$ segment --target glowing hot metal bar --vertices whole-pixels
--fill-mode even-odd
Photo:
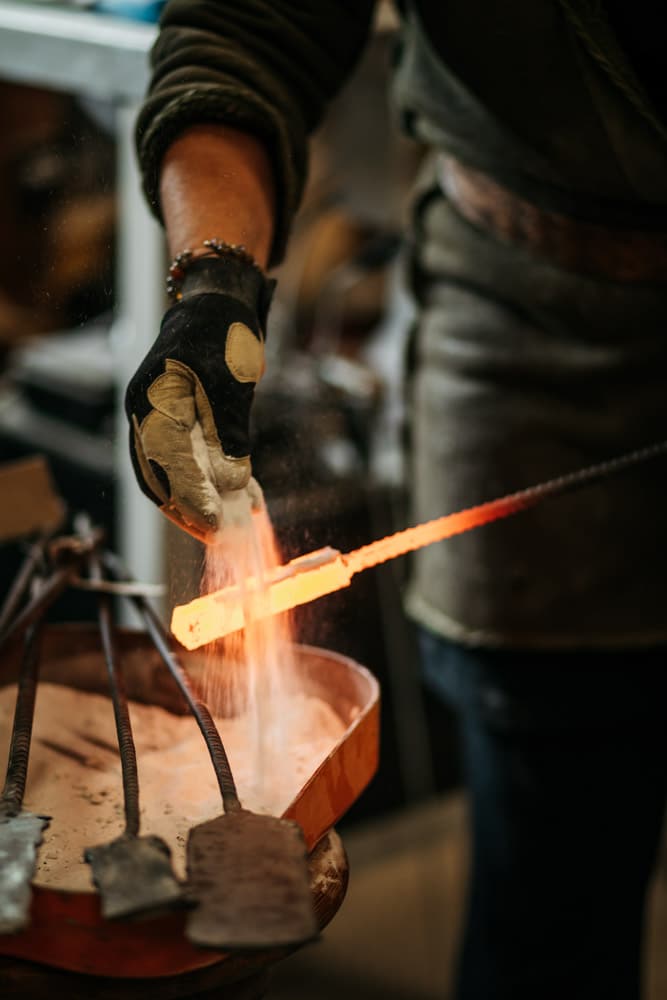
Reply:
[[[533,487],[392,534],[346,554],[332,548],[325,548],[292,560],[258,583],[255,578],[248,578],[242,586],[233,586],[205,595],[173,610],[171,625],[173,634],[187,649],[193,649],[237,631],[253,620],[283,612],[348,586],[354,574],[422,547],[511,515],[532,506],[549,497],[563,494],[639,463],[667,453],[667,440],[605,462],[548,481]]]

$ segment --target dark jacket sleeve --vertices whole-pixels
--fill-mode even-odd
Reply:
[[[263,142],[271,159],[276,183],[278,215],[271,264],[280,262],[290,225],[299,203],[307,170],[307,136],[320,122],[327,103],[349,76],[368,36],[375,0],[168,0],[161,17],[159,34],[151,55],[153,73],[149,92],[139,114],[137,125],[137,147],[146,195],[152,211],[160,218],[159,175],[162,158],[175,138],[194,123],[226,123],[252,134]]]

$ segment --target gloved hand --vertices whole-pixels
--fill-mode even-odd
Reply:
[[[234,257],[204,258],[192,262],[187,269],[180,300],[165,313],[158,337],[127,387],[125,406],[130,425],[130,453],[141,490],[173,521],[200,540],[211,541],[239,500],[247,497],[255,508],[263,503],[260,487],[251,476],[249,421],[255,386],[263,373],[266,320],[275,282],[267,280],[258,268]]]

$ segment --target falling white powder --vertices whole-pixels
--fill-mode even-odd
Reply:
[[[254,793],[263,801],[270,797],[270,785],[283,780],[279,770],[285,767],[293,722],[290,701],[297,674],[293,648],[294,638],[291,615],[285,614],[256,618],[248,613],[245,619],[252,622],[245,629],[223,640],[209,644],[205,651],[208,661],[203,680],[205,698],[212,708],[226,715],[244,714],[247,721],[253,763]],[[207,547],[202,592],[206,593],[237,584],[244,600],[244,583],[250,578],[261,583],[245,599],[257,602],[263,599],[262,582],[282,561],[267,510],[263,507],[249,511],[248,519],[220,532],[216,544]]]

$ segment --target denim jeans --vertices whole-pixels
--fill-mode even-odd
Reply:
[[[645,898],[659,843],[667,788],[667,649],[533,653],[465,648],[422,629],[420,638],[426,689],[457,708],[471,809],[473,851],[466,923],[458,973],[456,1000],[637,1000],[640,994],[640,963]]]

